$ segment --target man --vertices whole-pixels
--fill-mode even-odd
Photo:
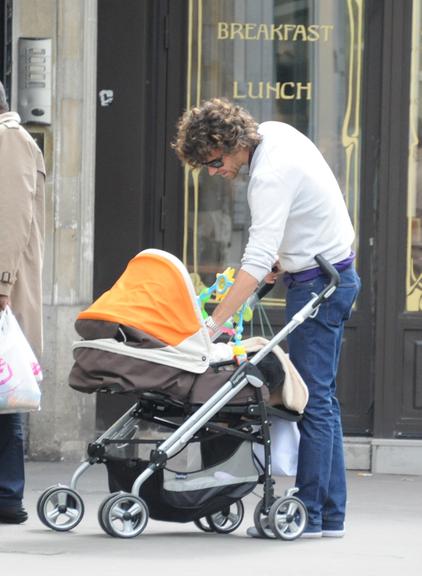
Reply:
[[[317,316],[304,322],[288,338],[290,356],[309,388],[309,401],[300,424],[301,435],[296,482],[299,496],[308,508],[309,521],[303,537],[343,537],[346,502],[346,485],[340,412],[335,381],[345,320],[349,315],[361,284],[353,266],[354,255],[351,249],[354,232],[340,189],[332,172],[320,152],[309,139],[289,125],[279,122],[265,122],[259,126],[247,111],[225,99],[214,98],[186,112],[179,121],[177,137],[173,146],[182,162],[196,168],[205,166],[210,174],[234,179],[243,165],[249,166],[248,201],[251,213],[251,224],[248,241],[235,282],[227,296],[217,307],[208,321],[209,330],[214,333],[240,306],[256,288],[261,280],[274,282],[282,268],[287,285],[286,314],[288,320],[328,283],[313,258],[318,253],[337,267],[341,279],[339,287],[326,303],[322,304]],[[252,536],[258,536],[253,527],[247,531]],[[270,272],[276,267],[277,273]]]
[[[42,154],[35,142],[29,134],[20,124],[20,116],[16,113],[9,110],[3,85],[0,81],[0,312],[10,305],[20,325],[39,359],[42,351],[42,292],[41,275],[44,238],[44,194],[45,168]],[[0,523],[22,523],[29,517],[22,504],[24,488],[24,452],[21,416],[17,414],[0,414]]]

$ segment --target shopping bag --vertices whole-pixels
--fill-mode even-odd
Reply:
[[[292,422],[276,417],[272,417],[270,430],[271,442],[271,451],[272,475],[277,476],[292,476],[296,475],[297,469],[297,464],[300,435],[296,422]],[[262,444],[254,444],[253,452],[263,466],[264,460],[264,448]]]
[[[17,321],[10,308],[6,308],[0,315],[0,413],[28,412],[40,409],[41,392],[38,384],[42,379],[42,372],[39,364]]]

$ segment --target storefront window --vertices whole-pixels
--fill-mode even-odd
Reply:
[[[290,123],[312,139],[324,155],[337,177],[358,235],[361,129],[360,116],[363,45],[363,0],[259,0],[189,0],[189,39],[187,93],[187,108],[213,96],[225,96],[247,108],[258,121],[275,120]],[[199,173],[185,169],[185,204],[184,259],[197,285],[213,283],[216,273],[229,266],[238,267],[248,235],[249,212],[246,200],[247,173],[230,183],[218,177],[210,177],[204,170]],[[280,290],[275,296],[279,299],[283,296]]]
[[[407,310],[413,312],[422,310],[422,4],[421,0],[415,0],[413,4],[413,21],[411,79],[410,115],[409,157],[408,178],[408,247],[407,270]]]

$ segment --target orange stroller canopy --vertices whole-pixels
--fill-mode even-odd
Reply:
[[[115,322],[136,328],[143,331],[168,345],[176,347],[190,337],[203,330],[203,324],[195,292],[189,276],[182,262],[167,252],[151,249],[140,252],[129,263],[125,271],[113,286],[101,296],[86,310],[79,314],[78,319],[91,319]]]

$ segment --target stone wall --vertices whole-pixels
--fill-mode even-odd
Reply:
[[[80,394],[68,388],[67,377],[72,361],[71,343],[76,337],[73,326],[76,315],[92,298],[92,287],[95,143],[96,73],[96,0],[15,0],[13,16],[13,63],[12,108],[17,110],[18,42],[19,37],[43,37],[52,39],[52,97],[53,109],[51,126],[26,125],[27,130],[44,133],[44,149],[47,172],[46,203],[46,246],[44,270],[44,332],[45,344],[42,364],[44,371],[42,411],[30,415],[28,427],[28,456],[32,459],[54,460],[81,458],[84,454],[87,440],[91,440],[95,431],[95,398]]]

